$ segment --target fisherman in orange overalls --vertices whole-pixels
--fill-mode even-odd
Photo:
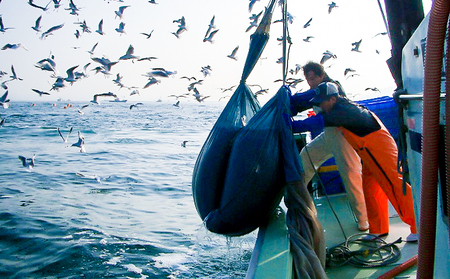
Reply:
[[[373,234],[384,235],[389,232],[388,199],[404,223],[410,225],[411,234],[406,239],[410,242],[417,241],[417,235],[411,186],[406,183],[406,189],[403,189],[403,180],[397,169],[397,160],[398,148],[390,133],[375,114],[366,108],[357,104],[338,94],[338,88],[332,83],[323,82],[317,87],[316,95],[310,102],[321,107],[325,127],[338,127],[343,136],[359,155],[363,163],[363,188],[368,216],[369,226],[369,232]]]

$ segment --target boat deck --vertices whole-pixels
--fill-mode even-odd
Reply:
[[[405,262],[417,254],[418,243],[406,243],[406,238],[410,233],[409,226],[403,223],[396,213],[394,209],[390,206],[390,231],[388,236],[384,238],[387,243],[395,242],[401,236],[403,242],[396,244],[401,251],[401,258],[396,262],[383,267],[370,268],[366,267],[358,267],[348,264],[339,267],[327,268],[326,271],[329,279],[336,278],[342,279],[345,278],[376,278],[382,275],[396,266]],[[331,207],[325,197],[317,198],[315,200],[316,207],[318,212],[318,216],[325,232],[326,244],[327,248],[333,247],[342,243],[346,240],[337,220],[332,211],[332,206],[341,224],[347,238],[359,233],[357,226],[356,220],[350,208],[347,198],[345,194],[338,194],[329,196]],[[395,278],[416,278],[416,265],[399,274]]]

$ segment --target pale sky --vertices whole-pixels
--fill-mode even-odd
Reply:
[[[251,21],[249,17],[262,11],[269,1],[257,1],[249,13],[249,0],[156,0],[157,4],[152,4],[145,0],[106,1],[102,0],[72,0],[79,9],[78,15],[70,15],[69,0],[61,0],[61,6],[56,10],[51,0],[46,11],[32,7],[27,0],[3,0],[0,4],[0,11],[4,27],[12,27],[0,35],[0,48],[7,44],[23,44],[26,48],[0,50],[0,71],[6,72],[0,82],[10,79],[12,64],[20,80],[14,80],[7,83],[10,101],[44,101],[53,102],[60,98],[75,101],[89,101],[95,93],[113,92],[128,102],[161,100],[171,102],[176,100],[168,95],[180,95],[188,92],[189,81],[180,77],[186,76],[204,80],[201,85],[196,86],[201,94],[209,97],[205,102],[218,100],[222,97],[231,95],[234,91],[222,92],[224,88],[239,84],[251,36],[255,29],[245,32]],[[392,94],[396,86],[385,62],[390,56],[390,44],[388,35],[375,35],[386,31],[377,0],[347,0],[335,1],[338,7],[328,14],[328,0],[307,1],[287,0],[288,11],[294,18],[288,29],[292,40],[289,68],[294,69],[296,64],[304,65],[308,60],[319,62],[324,52],[328,50],[338,56],[324,64],[330,77],[340,81],[351,98],[360,99]],[[282,55],[281,46],[277,40],[282,34],[282,23],[272,23],[269,42],[246,84],[258,84],[264,89],[269,89],[269,93],[258,97],[262,105],[275,94],[282,84],[274,80],[282,78],[282,66],[276,62]],[[48,71],[44,71],[34,66],[38,61],[54,54],[58,76],[67,77],[66,69],[79,65],[76,71],[82,71],[85,64],[91,63],[87,69],[88,77],[79,80],[72,84],[68,83],[58,91],[50,90],[55,80]],[[118,63],[112,67],[110,77],[92,71],[99,63],[93,61],[88,51],[98,42],[93,57],[106,57]],[[149,78],[142,75],[150,72],[153,68],[163,68],[177,73],[167,78],[155,77],[162,82],[143,89]],[[119,60],[131,44],[135,49],[134,55],[141,57],[153,56],[158,58],[150,61]],[[202,42],[213,15],[217,32],[212,42]],[[178,24],[172,21],[185,17],[187,29],[178,39],[171,33],[178,29]],[[122,83],[129,87],[136,87],[141,94],[129,96],[133,89],[121,88],[113,82],[118,72],[122,77]],[[52,27],[64,23],[64,27],[45,39],[40,39],[41,33]],[[32,29],[37,18],[42,15],[42,32],[38,33]],[[308,89],[307,83],[303,82],[292,88],[293,93]],[[87,23],[92,33],[83,33],[78,21]],[[277,4],[272,21],[281,19],[281,8]],[[200,68],[210,65],[212,72],[204,78]],[[124,10],[122,20],[115,15],[120,6],[130,6]],[[95,32],[103,18],[105,36]],[[353,43],[362,39],[359,52],[351,51]],[[226,57],[238,46],[237,61]],[[126,35],[116,32],[120,22],[124,22]],[[346,68],[354,68],[354,77],[343,76]],[[49,0],[33,0],[34,5],[46,6]],[[192,95],[185,98],[180,98],[181,102],[196,102]],[[51,93],[41,97],[31,89],[36,89]],[[377,87],[381,92],[365,91],[369,87]],[[304,79],[302,71],[291,77]],[[302,28],[309,18],[313,18],[309,27]],[[431,1],[425,1],[425,11],[428,12]],[[140,33],[148,33],[154,30],[150,39]],[[308,36],[314,36],[309,43],[302,40]],[[78,29],[82,35],[77,39],[74,34]],[[0,87],[0,95],[7,91]],[[252,87],[255,93],[259,87]]]

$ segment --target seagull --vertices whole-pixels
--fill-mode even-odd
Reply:
[[[362,41],[362,39],[358,41],[351,44],[354,46],[351,50],[352,51],[361,52],[359,49],[360,45]]]
[[[76,80],[76,79],[73,72],[75,68],[79,67],[77,66],[79,65],[75,66],[74,66],[70,68],[66,71],[67,75],[67,76],[68,77],[63,79],[68,82],[72,85]]]
[[[148,3],[155,4],[159,4],[155,2],[155,0],[149,0]]]
[[[117,95],[111,92],[107,92],[109,93],[102,93],[96,94],[93,96],[93,100],[90,101],[90,102],[95,104],[99,104],[98,99],[98,97],[106,97],[111,96],[117,98]]]
[[[6,91],[2,96],[1,98],[0,96],[0,103],[4,109],[8,108],[10,104],[10,100],[6,98],[8,97],[8,91]]]
[[[155,84],[161,83],[160,82],[160,80],[155,79],[157,78],[151,77],[148,82],[143,88],[143,89],[147,88],[152,85]]]
[[[78,13],[77,13],[79,10],[73,2],[73,0],[70,0],[69,6],[70,7],[65,9],[67,10],[71,10],[70,14],[73,15],[78,15]]]
[[[0,127],[4,127],[3,126],[5,122],[5,118],[3,118],[0,122]]]
[[[117,15],[120,19],[122,19],[123,13],[125,9],[129,7],[130,6],[121,6],[118,11],[115,11],[116,17],[117,19]]]
[[[138,103],[130,105],[129,109],[131,110],[133,108],[137,108],[141,105],[143,105],[143,103]]]
[[[123,22],[120,23],[118,28],[115,28],[115,29],[118,33],[122,34],[126,33],[125,34],[127,33],[124,31],[125,23]]]
[[[137,61],[143,61],[147,60],[150,61],[158,58],[156,57],[141,57],[143,58],[138,58]]]
[[[38,68],[42,69],[40,70],[56,72],[56,64],[54,60],[54,56],[52,55],[51,57],[43,59],[37,62],[35,66]]]
[[[15,66],[11,65],[12,76],[10,76],[11,80],[18,80],[22,81],[23,79],[18,77],[16,74],[15,69],[14,71],[14,67]]]
[[[386,35],[389,33],[385,32],[381,32],[379,33],[378,33],[372,37],[372,38],[376,37],[380,35]]]
[[[100,33],[98,34],[103,35],[105,34],[103,31],[103,19],[101,19],[98,25],[98,29],[94,32]]]
[[[84,141],[84,135],[83,137],[80,131],[78,131],[78,141],[70,146],[74,147],[78,147],[80,148],[80,152],[83,153],[85,152]]]
[[[183,76],[179,78],[182,79],[184,78],[190,81],[191,79],[196,80],[196,78],[195,77],[191,77]]]
[[[334,2],[330,3],[332,4],[328,4],[329,7],[328,10],[329,15],[331,13],[333,9],[338,7],[336,3]]]
[[[201,85],[203,80],[200,80],[196,81],[190,84],[189,85],[187,89],[189,90],[187,91],[190,91],[195,88],[195,85]]]
[[[213,43],[213,40],[212,40],[214,36],[219,30],[219,29],[212,31],[209,35],[209,36],[204,38],[203,41],[204,42],[210,41],[208,42]]]
[[[214,15],[211,20],[206,33],[204,37],[207,37],[213,29],[217,28],[216,27],[214,23],[215,19],[215,15]]]
[[[193,95],[196,99],[198,102],[202,102],[203,101],[207,98],[211,96],[202,96],[196,88],[194,86],[193,90],[195,93]]]
[[[306,24],[302,27],[305,28],[309,27],[311,22],[313,18],[311,18],[305,23]]]
[[[239,46],[235,47],[230,55],[228,55],[226,56],[234,60],[237,60],[236,56],[235,56],[239,48]]]
[[[130,93],[130,96],[137,95],[135,94],[140,95],[139,92],[140,91],[136,89],[134,90]]]
[[[68,132],[66,137],[63,136],[58,126],[57,130],[60,136],[63,140],[63,142],[67,144],[68,143],[68,139],[70,135],[73,130],[73,127],[70,128],[69,132]]]
[[[35,165],[35,159],[36,155],[34,154],[32,158],[27,158],[23,156],[18,155],[20,156],[17,157],[21,160],[23,167],[28,167],[26,168],[32,169]]]
[[[365,91],[371,90],[372,91],[376,91],[380,92],[381,91],[377,88],[375,87],[373,88],[366,88]]]
[[[201,71],[204,75],[205,78],[207,75],[210,75],[210,73],[212,70],[210,66],[208,65],[203,67],[202,66]]]
[[[91,59],[96,62],[100,63],[105,71],[104,73],[108,73],[111,69],[112,66],[118,63],[117,61],[115,62],[111,62],[108,58],[102,57],[103,58],[92,57]]]
[[[38,90],[39,89],[31,89],[35,92],[38,93],[41,98],[42,96],[43,95],[50,95],[50,93]]]
[[[154,30],[151,31],[151,32],[147,34],[148,33],[140,33],[145,36],[146,36],[146,39],[149,39],[151,37]]]
[[[351,72],[355,72],[355,70],[351,68],[346,68],[344,72],[344,76],[345,76],[349,73]]]
[[[41,37],[40,38],[40,39],[44,39],[48,37],[49,35],[53,35],[53,33],[51,33],[60,29],[64,26],[64,22],[63,24],[57,25],[52,27],[46,31],[42,33]]]
[[[56,80],[52,86],[53,87],[49,90],[54,90],[59,91],[59,89],[65,87],[64,82],[64,78],[62,77],[56,77]]]
[[[181,144],[182,147],[186,147],[186,143],[189,142],[185,140],[185,142],[184,140]]]
[[[346,79],[357,76],[361,76],[358,74],[352,74],[348,76],[347,77]]]
[[[40,22],[42,18],[42,15],[38,17],[35,23],[35,26],[31,27],[31,28],[37,32],[40,32],[41,30],[40,31],[41,27]]]
[[[86,20],[82,21],[84,22],[77,22],[73,23],[76,24],[80,25],[81,29],[82,27],[82,32],[85,33],[91,33],[91,31],[89,27],[87,25]]]
[[[222,93],[225,93],[226,91],[230,91],[235,87],[237,86],[235,85],[232,86],[228,88],[218,88],[222,90]]]
[[[93,53],[98,44],[98,41],[91,49],[90,51],[86,51],[90,54],[93,55]]]
[[[180,101],[179,100],[174,104],[173,105],[173,106],[178,107],[179,107]]]
[[[96,175],[88,175],[80,173],[78,173],[77,171],[76,176],[84,177],[82,178],[94,179],[99,183],[101,183],[101,180],[102,178]]]
[[[9,29],[13,29],[15,28],[9,27],[5,28],[3,23],[1,15],[0,16],[0,32],[4,32],[2,33],[7,32],[5,31]]]
[[[328,50],[323,53],[323,57],[321,59],[320,64],[323,64],[328,60],[332,58],[335,59],[337,58],[337,56]]]
[[[130,43],[130,45],[125,55],[122,56],[118,59],[121,60],[125,60],[132,59],[134,62],[134,59],[138,59],[140,57],[138,57],[132,54],[134,54],[134,48]]]
[[[315,38],[312,36],[307,36],[307,37],[303,39],[303,41],[308,42],[310,42],[310,39]]]
[[[9,43],[2,47],[2,50],[11,49],[19,49],[17,48],[21,47],[28,51],[28,49],[20,43],[16,44],[11,44]]]
[[[250,0],[249,5],[249,11],[250,13],[254,5],[257,1],[261,1],[259,0]]]
[[[44,7],[39,6],[33,3],[33,0],[29,0],[28,2],[30,6],[40,9],[44,11],[47,11],[48,10],[48,6],[50,2]]]
[[[258,26],[258,22],[261,15],[262,15],[262,11],[258,14],[252,14],[252,15],[249,19],[253,21],[250,22],[250,26],[246,29],[246,32],[250,31],[253,27],[257,27]]]
[[[84,105],[80,108],[77,109],[77,111],[80,115],[84,115],[83,109],[84,109],[89,106],[89,104],[85,104],[87,105]]]

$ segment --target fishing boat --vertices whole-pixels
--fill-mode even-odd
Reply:
[[[411,184],[419,239],[418,243],[407,243],[403,241],[409,233],[409,227],[402,222],[394,210],[390,210],[390,231],[388,236],[368,247],[358,239],[361,233],[357,230],[356,219],[350,207],[345,193],[338,193],[312,194],[318,218],[323,227],[327,250],[327,264],[325,270],[327,278],[394,278],[450,278],[449,220],[450,190],[447,185],[450,172],[445,161],[445,156],[449,156],[445,123],[447,106],[445,105],[448,71],[445,66],[444,48],[448,50],[445,41],[448,37],[449,1],[434,1],[431,12],[424,17],[421,0],[407,1],[385,0],[388,25],[385,21],[392,44],[392,56],[388,62],[392,75],[398,87],[386,108],[386,99],[365,100],[365,105],[380,116],[384,113],[395,113],[399,124],[391,126],[391,134],[397,133],[397,140],[404,178]],[[257,239],[248,269],[246,278],[294,278],[290,238],[286,222],[286,209],[281,202],[280,207],[272,214],[267,224],[259,228]],[[296,135],[296,139],[303,145],[304,135]],[[388,124],[382,119],[387,127],[393,123]]]
[[[121,99],[117,97],[115,99],[111,100],[108,101],[111,102],[127,102],[127,100],[125,99]]]

